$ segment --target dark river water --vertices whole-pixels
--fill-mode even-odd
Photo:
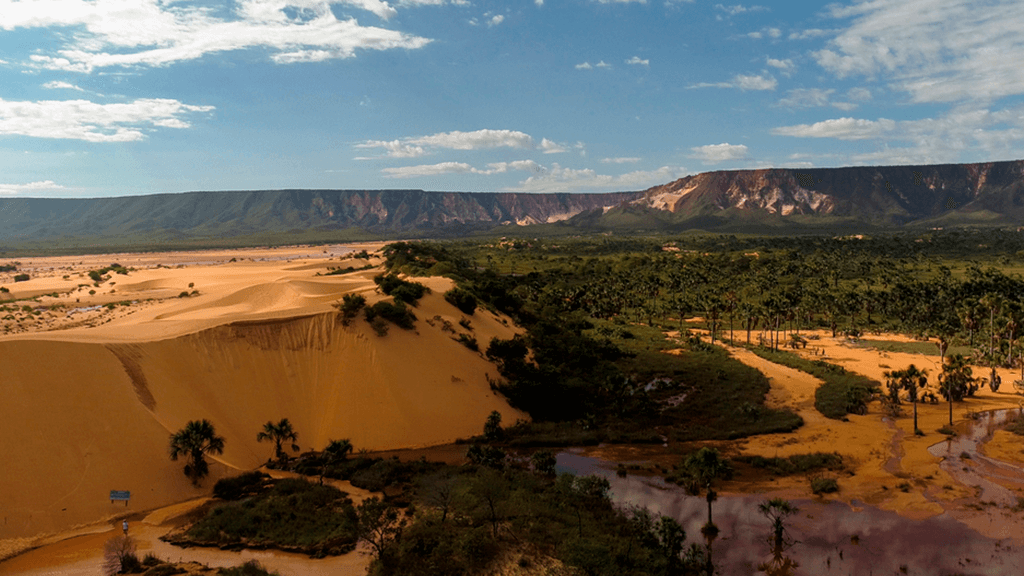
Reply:
[[[1024,545],[1019,549],[1011,539],[998,540],[982,536],[946,513],[924,520],[913,520],[854,501],[853,507],[843,503],[808,500],[792,500],[800,512],[787,522],[789,536],[796,542],[785,552],[785,557],[797,564],[796,570],[780,573],[814,575],[832,574],[843,575],[1019,575],[1024,574]],[[568,452],[557,455],[558,472],[601,475],[610,481],[613,501],[620,506],[643,505],[654,513],[673,517],[684,527],[689,542],[705,543],[699,529],[708,520],[705,498],[689,496],[680,488],[669,485],[659,478],[635,476],[619,477],[614,471],[614,464]],[[712,546],[717,573],[726,576],[768,573],[758,567],[773,558],[769,544],[770,523],[756,508],[766,497],[750,495],[720,496],[713,506],[714,521],[722,532]]]

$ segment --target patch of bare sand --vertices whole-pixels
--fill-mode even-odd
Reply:
[[[339,264],[337,260],[323,260],[318,267],[281,260],[142,270],[112,277],[137,291],[194,286],[200,295],[161,300],[93,327],[0,336],[5,400],[20,408],[0,421],[0,434],[11,440],[4,457],[19,464],[18,473],[0,475],[0,493],[14,495],[5,511],[6,523],[0,527],[0,540],[57,532],[81,524],[203,497],[217,478],[261,465],[273,452],[272,446],[255,442],[256,434],[267,421],[290,418],[303,450],[323,448],[330,439],[350,438],[357,449],[382,450],[443,444],[478,433],[488,413],[497,409],[508,423],[527,418],[490,389],[487,376],[496,376],[492,363],[456,340],[464,333],[484,345],[493,337],[510,338],[516,330],[507,319],[481,309],[466,319],[469,329],[458,324],[465,316],[442,298],[453,282],[443,278],[419,279],[432,289],[413,310],[419,320],[411,332],[392,326],[387,336],[377,336],[361,315],[343,327],[333,306],[346,293],[363,293],[371,304],[385,297],[375,292],[374,270],[331,276],[315,276]],[[171,462],[167,455],[169,435],[190,420],[208,418],[226,440],[225,454],[212,458],[211,475],[198,490],[182,475],[182,462]],[[131,490],[129,507],[106,500],[109,490]]]
[[[808,393],[813,407],[814,378],[771,363],[744,350],[734,353],[738,359],[761,370],[773,381],[768,401],[790,406],[803,416],[808,424],[792,433],[754,437],[740,442],[746,452],[769,456],[820,451],[838,451],[853,467],[854,476],[839,478],[840,498],[848,502],[855,499],[911,517],[925,517],[940,513],[957,499],[972,496],[972,492],[956,482],[938,466],[942,459],[931,455],[926,448],[946,438],[935,431],[949,422],[948,404],[918,404],[919,427],[926,435],[918,437],[913,434],[912,406],[906,402],[903,415],[894,422],[883,421],[878,402],[871,403],[868,416],[849,415],[847,423],[826,419],[807,405]],[[810,360],[823,359],[884,383],[884,371],[901,369],[911,364],[929,370],[931,390],[937,393],[936,375],[940,371],[939,358],[920,354],[885,352],[852,346],[844,337],[833,338],[827,331],[801,332],[814,338],[806,349],[793,351]],[[964,422],[968,412],[1016,406],[1019,398],[1004,388],[996,394],[984,388],[976,396],[954,405],[953,422]],[[806,479],[799,479],[798,486],[790,479],[767,484],[764,489],[780,487],[809,492]],[[897,335],[873,335],[872,338],[909,342],[914,339]],[[991,450],[999,450],[1005,441],[999,435]],[[803,402],[787,402],[787,398],[802,398]],[[1005,383],[1010,373],[1000,370]],[[975,367],[975,374],[981,373],[982,367]],[[816,414],[814,419],[807,418],[809,413]]]

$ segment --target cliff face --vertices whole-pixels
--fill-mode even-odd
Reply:
[[[743,170],[705,173],[690,176],[648,190],[634,204],[671,212],[681,219],[713,215],[727,211],[783,216],[798,215],[825,215],[859,220],[877,225],[900,225],[914,222],[939,221],[948,222],[986,220],[993,221],[1018,222],[1024,214],[1024,160],[1006,162],[913,166]]]
[[[504,224],[524,225],[564,220],[580,212],[617,205],[637,198],[642,193],[578,194],[445,193],[417,190],[284,190],[278,191],[203,192],[91,199],[42,199],[20,198],[0,199],[0,240],[39,240],[48,238],[111,237],[122,235],[155,235],[159,238],[185,238],[199,236],[225,237],[311,229],[324,230],[358,228],[380,234],[439,230],[449,227],[488,228]]]
[[[348,238],[454,235],[504,225],[528,225],[565,221],[569,230],[669,231],[697,227],[708,229],[737,229],[767,224],[776,229],[794,224],[846,222],[854,226],[890,227],[906,225],[947,226],[970,223],[1016,225],[1024,220],[1024,160],[971,164],[722,171],[697,174],[641,192],[587,194],[448,193],[413,190],[304,190],[201,192],[93,199],[0,199],[0,247],[24,245],[114,245],[147,243],[151,246],[184,241],[243,238],[250,243],[272,238],[279,242],[338,236],[336,231],[346,231]]]

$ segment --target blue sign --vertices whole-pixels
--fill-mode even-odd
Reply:
[[[130,499],[130,491],[126,491],[110,490],[110,501],[118,500],[122,500],[127,501]]]

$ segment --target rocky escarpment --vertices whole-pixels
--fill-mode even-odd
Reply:
[[[561,221],[583,211],[614,206],[637,198],[642,193],[576,194],[459,193],[426,192],[421,190],[281,190],[261,191],[200,192],[91,199],[51,199],[17,198],[0,199],[0,242],[91,237],[142,237],[156,240],[245,236],[313,230],[322,231],[360,229],[367,232],[385,235],[422,232],[428,234],[450,230],[461,231],[505,225],[523,225]]]
[[[680,219],[729,214],[750,216],[759,213],[765,216],[824,216],[853,219],[878,225],[900,225],[917,222],[968,222],[1017,223],[1024,217],[1024,160],[970,164],[721,171],[693,175],[648,190],[633,204],[670,212]]]

